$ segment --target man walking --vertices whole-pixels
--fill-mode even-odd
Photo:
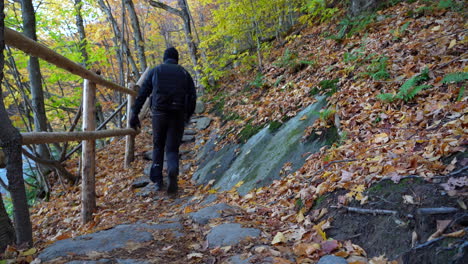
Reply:
[[[165,152],[167,156],[167,167],[169,182],[167,190],[168,194],[175,194],[178,190],[177,180],[179,172],[179,148],[183,134],[185,122],[188,122],[195,109],[196,101],[196,93],[193,80],[190,75],[182,66],[178,65],[179,54],[176,48],[172,47],[165,50],[164,55],[164,63],[150,70],[140,90],[132,109],[132,115],[130,121],[130,126],[135,129],[141,126],[138,115],[147,97],[152,94],[152,104],[153,150],[153,161],[150,173],[150,180],[155,183],[156,192],[162,190],[164,185],[162,172]]]

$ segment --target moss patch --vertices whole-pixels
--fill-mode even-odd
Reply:
[[[248,141],[251,137],[258,133],[263,127],[264,126],[258,125],[258,126],[250,124],[247,124],[241,131],[239,134],[239,139],[240,143],[244,143]]]

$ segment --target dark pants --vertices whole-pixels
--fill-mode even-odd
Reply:
[[[170,184],[176,184],[179,171],[179,148],[184,130],[184,111],[154,111],[152,120],[153,132],[153,164],[151,169],[150,180],[158,184],[163,184],[163,176],[162,174],[165,150],[167,157],[167,168]]]

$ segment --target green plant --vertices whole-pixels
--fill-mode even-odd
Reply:
[[[468,73],[466,72],[454,72],[456,73],[451,73],[446,75],[443,79],[442,82],[446,84],[449,83],[461,83],[466,81],[467,79],[468,81]],[[465,86],[461,86],[457,97],[457,101],[460,101],[462,98],[464,94],[465,88]]]
[[[449,83],[456,83],[463,82],[467,80],[468,80],[468,72],[454,72],[456,73],[452,73],[445,75],[442,81],[442,82],[446,84]]]
[[[225,100],[225,96],[224,94],[220,94],[213,97],[210,101],[213,105],[209,111],[209,113],[212,113],[219,116],[222,115],[222,114],[224,110]]]
[[[316,88],[316,87],[312,89],[311,94],[311,95],[315,95],[320,93],[324,93],[328,96],[330,96],[334,94],[334,93],[338,91],[338,87],[337,84],[339,81],[339,79],[333,79],[331,80],[323,80],[319,82],[320,89]]]
[[[272,133],[276,132],[283,124],[282,122],[276,121],[272,121],[271,123],[270,121],[269,127],[269,131]]]
[[[404,36],[407,31],[409,26],[411,23],[412,22],[408,21],[400,27],[394,30],[390,30],[390,34],[391,32],[393,36],[393,40],[395,40],[399,39]]]
[[[239,133],[238,137],[240,142],[243,143],[247,142],[250,138],[259,132],[263,127],[264,126],[258,125],[253,125],[249,123],[239,132]]]
[[[286,49],[282,57],[275,63],[273,64],[277,67],[282,68],[287,68],[291,70],[293,72],[297,72],[309,65],[315,65],[316,63],[315,61],[303,60],[299,60],[297,53],[293,52],[292,52],[288,49]]]
[[[327,8],[327,4],[325,0],[308,0],[304,6],[303,5],[302,11],[308,13],[300,17],[299,21],[304,24],[309,23],[307,24],[322,23],[331,20],[334,16],[339,10],[338,8]]]
[[[279,76],[276,80],[274,84],[275,87],[279,87],[278,86],[284,79],[284,75],[280,75],[282,76]]]
[[[375,21],[376,15],[377,14],[369,14],[367,15],[363,15],[355,17],[346,17],[342,20],[339,23],[339,28],[340,28],[337,34],[329,36],[328,38],[338,41],[342,41],[344,38],[349,37],[365,30],[368,26],[370,24]]]
[[[371,64],[367,67],[368,72],[363,73],[364,76],[369,76],[373,78],[375,80],[383,80],[389,78],[390,76],[389,72],[387,71],[388,63],[388,57],[384,56],[382,57],[378,57],[372,60]]]
[[[420,74],[414,76],[406,81],[400,88],[398,94],[394,94],[388,93],[380,94],[376,97],[380,100],[384,102],[392,102],[399,99],[407,102],[411,100],[422,90],[431,87],[428,85],[420,85],[420,83],[429,80],[429,69],[425,68]]]
[[[241,117],[238,113],[234,112],[232,112],[230,113],[223,118],[224,120],[229,121],[233,120],[237,120],[241,119]]]
[[[328,109],[324,109],[319,112],[319,117],[322,121],[326,121],[330,119],[335,113],[336,111],[334,109],[326,108]]]
[[[457,9],[458,6],[454,1],[450,0],[442,0],[438,3],[437,7],[440,9],[449,9],[453,10]]]
[[[273,65],[280,68],[288,68],[293,66],[294,65],[294,61],[298,59],[296,58],[298,57],[296,53],[289,50],[289,48],[286,48],[285,52],[284,52],[282,57],[280,57],[278,61],[275,63]]]
[[[263,87],[265,83],[264,76],[260,73],[258,73],[253,81],[249,83],[250,85],[254,87],[261,88]]]

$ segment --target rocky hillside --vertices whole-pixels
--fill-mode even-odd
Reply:
[[[213,119],[209,126],[198,131],[194,141],[183,145],[183,175],[179,183],[183,191],[178,199],[173,200],[157,195],[139,195],[141,191],[132,187],[133,182],[144,174],[144,169],[150,162],[143,159],[144,153],[151,149],[150,123],[145,121],[145,128],[136,141],[140,155],[131,170],[122,170],[124,142],[118,141],[100,150],[98,158],[97,181],[98,210],[92,223],[82,227],[79,220],[79,187],[57,187],[50,202],[38,204],[32,211],[37,247],[42,250],[55,241],[70,241],[69,238],[111,228],[119,224],[144,223],[145,227],[127,226],[126,232],[139,229],[154,235],[133,243],[122,242],[119,247],[97,253],[99,249],[59,256],[56,262],[109,260],[113,264],[119,259],[137,259],[151,263],[314,263],[394,263],[460,263],[466,255],[467,198],[467,98],[465,90],[467,75],[466,11],[454,1],[417,1],[413,3],[400,3],[388,9],[352,20],[344,18],[324,24],[300,28],[280,42],[273,42],[268,64],[260,74],[253,74],[254,70],[244,66],[234,69],[205,100],[208,104],[207,112],[201,115]],[[204,169],[201,155],[210,139],[215,135],[212,151],[219,153],[233,146],[236,153],[266,127],[273,128],[272,134],[295,118],[299,121],[311,121],[311,114],[318,117],[300,132],[302,142],[325,137],[332,129],[338,136],[312,153],[304,152],[302,164],[296,167],[288,163],[283,164],[278,179],[239,193],[245,181],[240,181],[227,191],[216,185],[216,179],[195,186],[193,174]],[[308,115],[297,115],[322,97],[327,97],[323,107]],[[243,241],[222,237],[232,231],[256,238]],[[99,238],[79,237],[79,241]],[[164,229],[157,226],[174,223]]]

